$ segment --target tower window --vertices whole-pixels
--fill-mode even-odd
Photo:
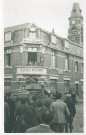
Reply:
[[[73,13],[77,12],[76,11],[76,9],[73,9]]]
[[[72,31],[72,41],[77,42],[77,32],[76,28],[73,28]]]

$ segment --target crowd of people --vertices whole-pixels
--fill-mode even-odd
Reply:
[[[33,97],[33,100],[30,100],[29,96],[18,96],[14,99],[11,98],[11,93],[9,92],[5,95],[4,102],[4,132],[7,133],[55,133],[65,133],[72,132],[73,128],[73,120],[76,113],[75,103],[74,102],[71,96],[71,94],[67,94],[65,99],[64,101],[60,98],[62,98],[62,93],[58,92],[57,91],[55,95],[51,95],[50,93],[46,93],[46,92],[42,95],[37,95]]]

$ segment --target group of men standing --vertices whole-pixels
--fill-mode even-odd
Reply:
[[[73,119],[76,113],[75,103],[73,101],[71,97],[71,94],[67,94],[66,97],[67,98],[63,101],[61,100],[62,96],[62,93],[58,92],[52,97],[50,94],[44,94],[43,97],[40,95],[36,96],[32,103],[29,99],[29,97],[26,98],[22,97],[19,99],[18,97],[15,102],[9,97],[11,96],[6,97],[4,105],[4,123],[5,131],[6,133],[10,132],[17,133],[25,133],[23,132],[30,133],[52,133],[50,132],[62,133],[67,132],[65,133],[72,132],[73,128]],[[9,129],[8,125],[10,125],[10,129]]]

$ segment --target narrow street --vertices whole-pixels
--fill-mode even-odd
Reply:
[[[84,122],[83,109],[84,111],[83,107],[83,103],[78,103],[76,106],[76,113],[73,124],[74,126],[73,133],[83,133],[84,131]]]

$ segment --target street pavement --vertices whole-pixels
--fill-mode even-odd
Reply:
[[[74,127],[73,132],[74,133],[83,133],[84,131],[84,123],[83,110],[83,103],[77,103],[76,108],[76,114],[74,118],[73,127]]]

